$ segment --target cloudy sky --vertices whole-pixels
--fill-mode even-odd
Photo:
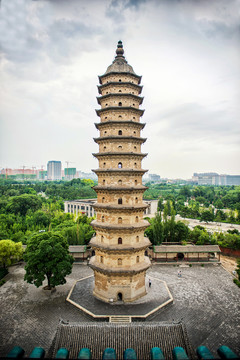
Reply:
[[[122,39],[127,61],[142,78],[145,114],[141,120],[147,124],[141,135],[148,138],[142,150],[149,155],[143,162],[144,168],[163,177],[176,178],[190,178],[194,172],[214,172],[240,175],[240,0],[45,0],[2,0],[0,12],[0,41],[1,45],[0,64],[0,116],[1,120],[0,139],[0,168],[18,168],[24,165],[28,167],[46,165],[48,160],[61,160],[65,167],[65,161],[72,161],[70,165],[87,172],[97,167],[97,160],[91,155],[98,150],[92,138],[99,135],[93,123],[100,121],[94,110],[99,107],[96,100],[98,76],[103,74],[109,64],[113,61],[118,40]]]

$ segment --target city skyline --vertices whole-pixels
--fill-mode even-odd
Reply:
[[[110,58],[114,59],[114,49],[118,40],[122,39],[127,61],[142,77],[145,115],[143,121],[147,123],[144,133],[148,140],[142,149],[149,155],[143,162],[143,168],[167,178],[190,178],[194,172],[213,172],[235,175],[240,173],[240,154],[239,96],[240,60],[238,40],[239,1],[206,1],[196,2],[188,0],[176,1],[136,1],[132,0],[114,1],[58,1],[2,0],[0,18],[1,58],[1,105],[0,109],[1,123],[1,168],[40,167],[51,159],[68,159],[72,166],[89,173],[97,164],[92,155],[98,149],[91,138],[96,137],[96,130],[93,124],[96,120],[95,109],[100,108],[96,101],[98,76],[103,74]]]

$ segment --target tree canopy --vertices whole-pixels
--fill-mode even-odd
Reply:
[[[65,276],[71,273],[72,269],[73,257],[69,253],[69,247],[67,242],[61,234],[50,232],[46,232],[44,233],[40,233],[31,237],[28,242],[24,257],[26,264],[25,268],[26,272],[24,279],[29,283],[33,284],[37,287],[41,286],[46,277],[48,282],[47,288],[50,289],[58,285],[66,283]]]
[[[16,243],[11,240],[0,240],[0,264],[5,268],[6,268],[22,258],[23,253],[23,249],[22,244],[21,242]]]

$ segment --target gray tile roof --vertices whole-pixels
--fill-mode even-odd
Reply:
[[[150,351],[152,347],[160,347],[166,356],[166,359],[172,359],[172,349],[177,346],[183,347],[187,353],[190,359],[196,358],[190,345],[184,325],[182,323],[174,324],[168,324],[161,322],[121,324],[100,323],[96,323],[67,324],[59,324],[54,342],[51,348],[53,349],[51,357],[55,357],[57,349],[64,347],[69,349],[69,358],[76,359],[80,348],[88,348],[92,350],[92,359],[101,359],[104,348],[113,347],[116,351],[117,359],[123,359],[123,351],[128,348],[133,348],[136,352],[138,359],[150,359]]]
[[[161,245],[159,246],[154,246],[154,249],[156,253],[194,253],[215,252],[220,253],[221,251],[218,245]]]

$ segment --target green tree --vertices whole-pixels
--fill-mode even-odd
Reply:
[[[163,241],[164,237],[163,236],[163,225],[162,220],[161,213],[157,213],[155,217],[152,222],[152,226],[153,240],[153,244],[156,245],[160,245]]]
[[[206,210],[202,212],[201,216],[200,221],[208,222],[209,221],[213,221],[214,219],[214,215],[211,211],[207,210]]]
[[[186,241],[188,238],[189,232],[189,228],[183,222],[179,221],[175,224],[175,240],[173,241],[179,242]]]
[[[179,194],[180,195],[182,196],[186,199],[191,197],[191,191],[189,186],[185,185],[180,189]]]
[[[17,261],[22,258],[23,252],[22,243],[20,242],[16,243],[11,240],[1,240],[0,243],[0,264],[5,268],[6,268]]]
[[[41,208],[42,204],[42,200],[39,196],[35,195],[24,194],[19,196],[15,196],[11,198],[8,205],[7,206],[7,210],[15,214],[20,214],[21,216],[25,216],[28,211],[28,210],[32,210],[33,212]]]
[[[158,211],[160,211],[161,212],[164,208],[163,199],[161,198],[159,198],[158,203]]]
[[[26,273],[24,278],[28,283],[32,283],[37,287],[41,286],[46,277],[48,284],[46,289],[51,289],[51,288],[66,282],[65,277],[72,272],[73,257],[69,253],[67,240],[65,240],[63,236],[57,233],[49,232],[44,233],[40,233],[31,237],[28,241],[24,256],[24,259],[27,263],[25,267]]]
[[[217,199],[214,204],[217,209],[223,209],[224,207],[224,206],[223,202],[219,199]]]

